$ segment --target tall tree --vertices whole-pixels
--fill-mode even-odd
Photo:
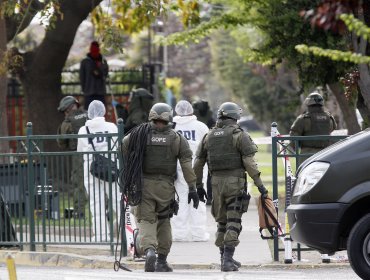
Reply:
[[[212,56],[212,69],[218,83],[222,84],[225,92],[230,96],[237,97],[241,99],[248,109],[247,115],[251,113],[267,133],[271,128],[271,122],[275,121],[279,123],[279,129],[283,133],[287,133],[296,116],[295,112],[299,102],[299,98],[296,94],[297,90],[297,85],[295,82],[296,76],[294,72],[290,71],[282,66],[276,71],[272,71],[267,67],[262,66],[250,63],[246,63],[241,60],[238,52],[236,39],[227,30],[219,30],[211,35],[210,45]]]
[[[320,0],[292,0],[288,1],[282,0],[268,0],[264,1],[254,0],[250,1],[236,0],[214,0],[210,2],[222,5],[224,13],[214,16],[198,25],[195,29],[190,30],[183,34],[171,36],[167,41],[171,43],[183,43],[207,35],[215,29],[225,27],[239,32],[239,46],[241,56],[247,61],[268,65],[275,68],[283,63],[298,72],[299,81],[303,90],[307,93],[311,89],[318,86],[328,86],[337,98],[340,106],[346,117],[345,121],[351,134],[360,130],[356,117],[354,106],[343,97],[343,92],[338,81],[352,64],[341,62],[336,62],[324,57],[306,56],[298,53],[294,46],[303,43],[307,43],[328,48],[333,47],[348,51],[348,44],[342,36],[328,33],[320,29],[312,29],[309,23],[299,16],[299,12],[317,6]],[[252,40],[246,41],[243,39],[251,34],[255,37],[256,32],[260,34],[256,42]],[[250,27],[243,30],[238,30],[239,26]]]
[[[312,27],[321,29],[338,34],[347,39],[350,48],[346,51],[335,49],[326,49],[322,47],[314,46],[309,46],[302,44],[295,46],[297,50],[304,54],[314,55],[320,57],[326,57],[334,61],[348,61],[358,65],[357,68],[353,66],[341,80],[344,85],[344,94],[341,94],[338,98],[346,99],[352,101],[357,101],[357,106],[364,120],[363,127],[369,126],[370,114],[370,77],[369,66],[370,58],[369,54],[368,39],[370,35],[370,29],[365,24],[370,24],[370,1],[350,0],[324,0],[319,3],[319,6],[306,11],[301,11],[301,15],[310,20]]]
[[[85,20],[93,8],[101,2],[99,1],[82,1],[66,0],[61,2],[60,10],[63,14],[63,18],[58,17],[53,28],[47,29],[45,36],[41,44],[33,50],[25,54],[24,65],[24,74],[21,76],[28,110],[28,120],[34,123],[34,134],[54,134],[60,121],[61,116],[56,113],[56,109],[61,98],[61,73],[73,42],[78,28],[82,21]]]
[[[0,14],[6,14],[7,34],[7,40],[10,41],[29,25],[35,15],[39,12],[50,18],[50,24],[40,45],[23,55],[24,67],[20,75],[25,94],[28,116],[28,120],[34,122],[34,134],[54,134],[62,116],[56,114],[57,104],[61,97],[61,73],[74,39],[77,29],[82,22],[92,13],[92,18],[101,39],[106,46],[119,46],[122,41],[121,31],[128,33],[138,31],[147,26],[158,16],[165,11],[175,7],[171,1],[163,0],[154,2],[150,0],[136,1],[129,1],[111,0],[104,8],[100,5],[103,0],[46,0],[42,1],[34,0],[12,0],[0,2]],[[178,9],[188,16],[184,20],[185,24],[195,19],[190,16],[193,10],[196,15],[197,7],[194,1],[183,2],[179,1]]]

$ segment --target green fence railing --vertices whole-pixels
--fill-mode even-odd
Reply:
[[[0,147],[8,152],[0,153],[0,246],[18,246],[22,249],[27,245],[33,252],[40,246],[46,251],[48,245],[57,244],[97,244],[110,246],[111,254],[114,250],[114,245],[119,237],[117,235],[120,217],[120,202],[121,196],[117,180],[113,181],[111,177],[106,181],[94,178],[89,172],[89,168],[93,154],[101,154],[110,158],[117,167],[122,167],[122,160],[117,151],[124,134],[123,121],[118,120],[118,134],[99,134],[108,144],[108,151],[85,152],[54,150],[56,151],[45,151],[49,141],[55,142],[59,139],[72,139],[96,137],[96,135],[32,135],[32,123],[27,123],[27,136],[0,137]],[[5,148],[11,145],[16,148],[15,152],[11,152]],[[123,246],[126,247],[126,238],[123,230],[123,241]],[[128,248],[121,248],[126,253]],[[75,209],[76,204],[80,209]]]
[[[272,173],[273,201],[275,202],[279,201],[278,199],[283,197],[285,201],[290,199],[291,191],[293,190],[287,190],[287,186],[291,186],[287,182],[288,178],[287,173],[287,161],[291,162],[290,163],[293,174],[295,177],[295,171],[298,169],[299,163],[313,155],[313,153],[300,153],[300,147],[303,142],[308,141],[317,141],[328,140],[331,144],[347,137],[347,135],[338,135],[334,136],[328,135],[306,136],[289,136],[279,135],[272,137]],[[279,237],[274,237],[273,254],[274,261],[279,261],[279,252],[285,250],[279,246]],[[302,248],[298,242],[293,250],[297,252],[297,259],[301,261],[301,251],[313,250],[309,248]],[[278,182],[278,172],[280,163],[283,167],[284,171],[284,182]],[[278,207],[279,211],[285,211],[287,206],[285,202],[284,206],[280,207],[280,203],[278,203]],[[272,127],[277,124],[273,123]]]

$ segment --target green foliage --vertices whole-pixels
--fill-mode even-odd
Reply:
[[[124,44],[124,40],[125,38],[121,31],[121,29],[116,26],[110,26],[108,25],[105,30],[101,35],[101,40],[103,43],[103,47],[108,47],[112,48],[122,54],[124,53],[124,47],[123,49]]]
[[[126,0],[113,0],[108,2],[109,6],[104,9],[101,6],[97,6],[92,12],[91,17],[94,24],[97,35],[101,37],[101,41],[107,46],[123,53],[122,44],[123,46],[124,35],[138,33],[147,28],[150,28],[151,24],[159,18],[166,18],[168,11],[176,12],[185,26],[189,27],[199,22],[199,8],[197,0],[189,0],[185,1],[181,0],[174,1],[168,0],[159,0],[155,1],[149,0],[134,1]]]
[[[247,20],[239,17],[232,14],[225,14],[218,17],[212,19],[206,22],[200,23],[197,27],[192,29],[188,29],[182,32],[176,33],[170,35],[165,38],[163,37],[158,43],[169,45],[185,45],[191,43],[198,43],[200,39],[204,38],[213,32],[213,31],[222,27],[227,28],[247,23]]]
[[[305,44],[298,44],[295,48],[299,53],[306,55],[312,54],[316,57],[324,57],[328,58],[333,61],[337,61],[350,62],[356,64],[366,63],[370,63],[370,56],[365,56],[359,53],[355,53],[350,51],[344,51],[333,49],[314,46],[309,46]],[[351,14],[342,14],[340,17],[345,23],[349,30],[355,32],[357,36],[363,37],[364,39],[369,40],[370,36],[370,28],[366,26],[363,22],[357,19]]]
[[[370,57],[368,56],[364,56],[358,53],[354,53],[349,51],[341,51],[330,49],[325,49],[317,47],[304,45],[305,44],[301,44],[296,46],[296,50],[301,53],[306,55],[311,53],[315,56],[324,57],[330,58],[331,60],[338,61],[351,62],[356,64],[365,63],[370,63]]]
[[[0,17],[11,17],[19,22],[19,26],[21,26],[24,19],[29,16],[32,11],[34,2],[33,0],[9,0],[3,1],[0,5]],[[58,18],[63,18],[63,15],[61,11],[60,0],[51,0],[47,1],[42,1],[47,3],[43,6],[39,13],[40,17],[40,24],[45,26],[48,28],[54,28],[56,22]],[[19,30],[15,33],[18,34]],[[40,2],[38,5],[42,5]]]
[[[298,95],[293,95],[282,88],[278,83],[270,85],[262,77],[252,76],[249,80],[246,88],[248,91],[248,97],[249,103],[253,105],[248,107],[258,121],[264,125],[269,130],[272,121],[279,123],[279,129],[281,133],[287,133],[296,116],[295,112],[300,103]]]
[[[269,0],[269,4],[259,9],[259,20],[257,25],[261,31],[265,34],[267,39],[264,45],[257,50],[257,52],[269,57],[274,65],[278,65],[282,60],[286,61],[291,68],[297,68],[298,70],[301,85],[305,88],[321,85],[335,81],[349,68],[348,64],[340,62],[334,62],[324,57],[305,56],[297,52],[295,48],[296,45],[304,43],[325,48],[337,48],[341,50],[347,50],[347,44],[345,39],[339,36],[327,33],[319,29],[311,29],[309,23],[299,16],[299,11],[308,9],[317,5],[319,1],[303,0],[279,1]]]
[[[282,87],[276,73],[271,73],[267,68],[260,68],[255,65],[245,63],[241,60],[237,50],[237,39],[226,31],[220,31],[212,34],[210,44],[212,56],[212,70],[217,80],[223,87],[226,95],[234,96],[243,101],[244,105],[259,123],[268,130],[272,120],[278,122],[281,127],[281,132],[284,133],[288,132],[289,128],[295,117],[295,110],[300,101],[297,95],[292,96],[292,93]],[[267,77],[262,76],[264,72],[268,72]]]
[[[358,19],[355,18],[353,14],[342,14],[340,17],[345,23],[349,30],[355,32],[357,36],[361,37],[367,40],[369,40],[370,36],[370,27],[366,26],[363,22]]]
[[[197,42],[201,38],[210,35],[214,30],[227,28],[236,34],[232,35],[237,39],[238,52],[246,62],[252,62],[275,67],[285,60],[291,68],[298,69],[301,86],[305,88],[326,84],[337,80],[351,65],[344,62],[335,62],[325,57],[306,56],[298,52],[294,47],[299,44],[315,45],[324,48],[337,48],[342,51],[348,50],[348,46],[345,38],[325,32],[319,29],[313,30],[309,24],[298,13],[303,10],[308,10],[317,6],[320,0],[267,0],[263,1],[255,0],[233,0],[227,1],[213,0],[211,4],[218,4],[226,10],[223,14],[217,13],[207,21],[200,23],[197,27],[180,33],[174,34],[163,40],[162,43],[171,44],[187,44],[191,42]],[[256,45],[249,37],[256,34],[264,39]]]
[[[8,72],[16,72],[23,67],[23,65],[24,61],[22,56],[12,48],[12,49],[5,51],[0,51],[0,75],[4,75]]]

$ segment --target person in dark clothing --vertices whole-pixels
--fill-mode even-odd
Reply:
[[[196,119],[207,125],[209,129],[210,129],[215,126],[216,123],[213,117],[213,113],[209,106],[208,102],[204,100],[198,100],[193,102],[194,115],[198,118]],[[208,174],[207,183],[207,205],[211,205],[212,199],[212,193],[211,178],[210,174]]]
[[[212,128],[215,124],[216,123],[213,117],[213,113],[209,106],[208,102],[204,100],[198,100],[194,102],[193,103],[194,115],[198,118],[196,119],[204,123],[209,127],[207,128]]]
[[[84,107],[86,111],[90,103],[94,100],[98,100],[105,104],[106,86],[106,81],[108,74],[109,68],[107,62],[103,57],[100,52],[99,42],[93,41],[90,46],[90,50],[86,57],[81,61],[79,74],[81,87],[84,97]]]
[[[127,119],[125,119],[125,132],[129,132],[133,128],[143,123],[148,121],[149,112],[153,105],[153,95],[143,88],[138,88],[131,92],[130,102]]]

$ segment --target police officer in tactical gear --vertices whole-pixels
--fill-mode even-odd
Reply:
[[[189,188],[188,203],[193,202],[193,207],[197,208],[199,204],[199,200],[195,184],[196,178],[192,166],[192,152],[186,139],[172,128],[173,109],[165,103],[157,103],[151,109],[149,113],[149,118],[150,130],[144,153],[143,162],[143,183],[141,200],[135,210],[135,214],[139,231],[137,242],[141,253],[145,253],[145,272],[171,272],[172,268],[168,264],[166,259],[172,244],[172,237],[170,219],[174,213],[175,190],[174,183],[178,159],[181,166],[184,176]],[[124,137],[121,149],[125,158],[130,152],[128,149],[130,142],[130,137],[135,131]]]
[[[62,98],[57,109],[59,112],[64,113],[65,119],[61,124],[58,129],[58,134],[62,135],[69,134],[78,134],[79,129],[85,124],[87,117],[87,113],[81,108],[77,99],[72,96],[66,96]],[[80,218],[84,217],[84,213],[85,205],[87,200],[87,196],[85,191],[83,179],[83,172],[81,172],[81,168],[83,165],[83,161],[82,156],[78,155],[74,155],[72,159],[71,181],[73,189],[74,209],[74,216]],[[76,151],[77,147],[77,138],[73,139],[57,139],[58,146],[63,149],[69,151]]]
[[[305,101],[305,106],[306,104],[308,111],[298,116],[294,122],[290,129],[290,136],[302,136],[325,135],[329,135],[336,127],[336,123],[334,118],[328,111],[324,110],[324,100],[322,96],[319,92],[315,91],[308,95]],[[307,154],[311,155],[330,145],[330,140],[311,140],[307,141],[305,140],[300,142],[301,154]],[[299,159],[300,163],[309,156],[304,157]],[[290,145],[295,148],[294,142]]]
[[[249,196],[245,196],[246,186],[246,171],[252,179],[262,195],[267,196],[267,190],[263,185],[257,165],[254,156],[257,151],[257,147],[254,143],[249,134],[242,130],[236,121],[241,117],[242,110],[237,104],[230,102],[226,102],[220,106],[217,116],[218,120],[215,127],[210,130],[199,144],[193,169],[194,169],[197,179],[197,186],[201,184],[202,180],[202,170],[206,162],[211,173],[213,197],[211,212],[217,223],[217,228],[215,244],[219,248],[221,256],[221,271],[237,271],[241,264],[233,259],[235,248],[239,243],[238,238],[242,228],[241,224],[243,211],[246,211],[245,203],[249,202]],[[199,199],[204,198],[199,193]]]

